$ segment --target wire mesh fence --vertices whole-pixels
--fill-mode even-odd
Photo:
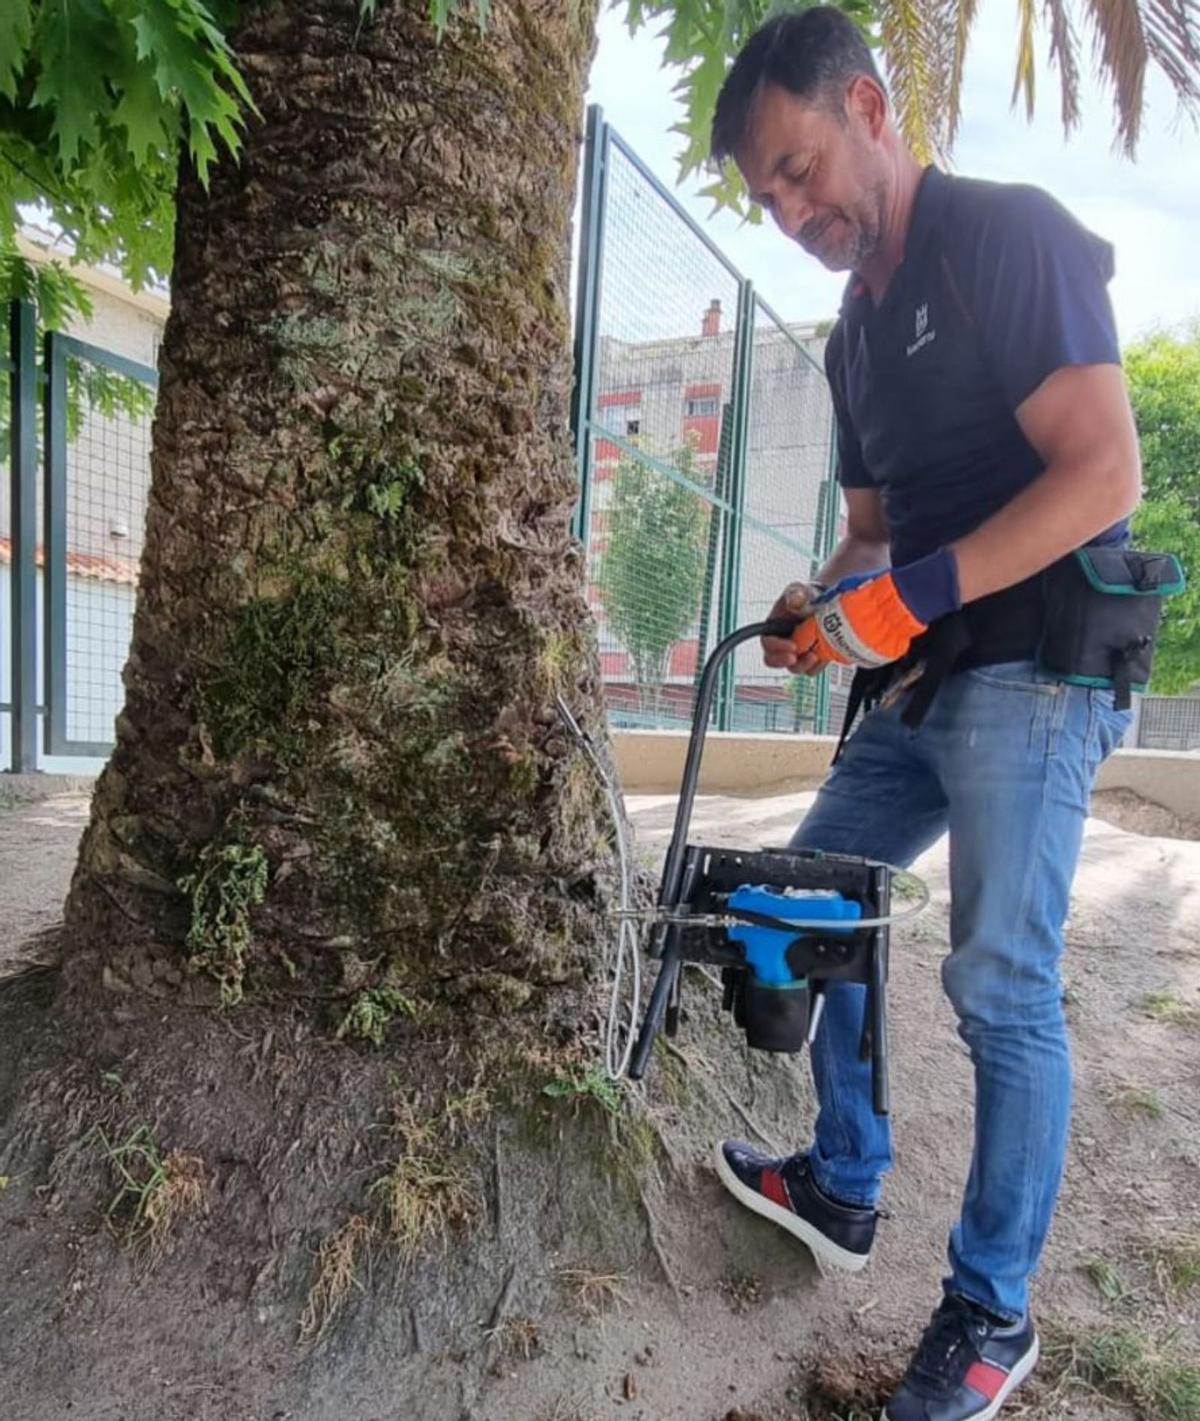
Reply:
[[[123,702],[121,672],[129,647],[150,471],[150,412],[129,412],[121,406],[108,409],[89,402],[66,449],[65,735],[68,741],[102,743],[112,740],[114,720]],[[73,387],[85,387],[97,368],[94,362],[69,356],[67,377]]]
[[[1174,751],[1200,751],[1200,695],[1180,696],[1158,696],[1148,695],[1141,698],[1136,710],[1134,743],[1140,748]]]
[[[808,345],[756,296],[751,361],[740,561],[735,622],[741,624],[765,619],[786,583],[812,577],[825,559],[836,513],[836,491],[832,482],[832,410],[826,380]],[[828,686],[826,678],[798,678],[766,668],[753,642],[738,649],[731,729],[800,732],[826,729],[828,719]]]
[[[833,529],[830,401],[819,363],[821,341],[814,329],[787,325],[754,296],[751,286],[595,111],[589,121],[589,151],[577,321],[577,445],[582,483],[580,531],[587,548],[588,596],[597,618],[605,691],[611,722],[618,727],[681,727],[690,724],[699,669],[716,642],[735,627],[765,616],[787,582],[807,577],[824,557]],[[748,645],[733,659],[713,712],[720,727],[753,730],[825,729],[828,695],[822,683],[766,673],[756,646]]]
[[[611,715],[620,725],[682,724],[691,714],[691,691],[702,649],[717,633],[717,587],[723,538],[721,436],[735,369],[735,332],[729,313],[737,309],[740,282],[728,264],[676,216],[673,203],[645,179],[635,158],[618,141],[609,145],[603,250],[605,277],[598,302],[593,398],[587,434],[590,476],[588,589],[599,628],[601,659]],[[692,309],[703,292],[703,310]]]
[[[9,475],[0,491],[0,618],[5,632],[0,671],[0,761],[17,769],[58,768],[57,757],[105,758],[113,740],[114,722],[124,700],[121,674],[129,649],[150,473],[149,457],[156,378],[153,368],[60,333],[47,333],[41,342],[42,360],[34,360],[33,311],[14,302],[12,324],[29,335],[19,367],[7,360],[5,393],[0,402],[0,436]],[[30,436],[18,456],[10,435],[15,411]],[[14,511],[17,495],[35,514],[20,527]]]

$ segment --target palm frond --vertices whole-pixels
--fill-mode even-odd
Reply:
[[[1135,150],[1143,112],[1144,84],[1148,52],[1141,11],[1137,0],[1087,0],[1087,14],[1093,29],[1096,64],[1102,78],[1113,86],[1118,122],[1118,135],[1126,152],[1131,155]]]
[[[953,50],[947,88],[947,147],[953,144],[961,119],[962,86],[967,50],[978,7],[978,0],[949,0],[953,19]],[[1061,3],[1061,0],[1050,0],[1050,3]]]
[[[946,29],[936,8],[918,0],[882,0],[879,9],[880,33],[897,121],[914,154],[923,162],[939,157],[945,150],[945,125],[948,66],[941,60],[945,50]]]
[[[1020,94],[1024,93],[1027,118],[1032,118],[1035,102],[1035,66],[1034,31],[1036,23],[1034,0],[1017,0],[1019,28],[1017,61],[1011,102],[1015,105]],[[1092,0],[1092,3],[1105,3],[1105,0]]]
[[[1200,114],[1200,4],[1195,0],[1146,0],[1143,17],[1146,45],[1149,58],[1167,77],[1185,114],[1194,119]]]
[[[1050,61],[1059,71],[1061,94],[1061,115],[1064,132],[1069,134],[1078,124],[1080,116],[1079,99],[1080,74],[1078,60],[1078,39],[1064,0],[1045,0],[1045,16],[1050,29]]]

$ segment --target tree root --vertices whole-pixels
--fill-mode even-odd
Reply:
[[[646,1220],[648,1236],[651,1246],[664,1277],[678,1304],[682,1299],[681,1291],[658,1235],[653,1212],[643,1186],[639,1185],[638,1193]]]

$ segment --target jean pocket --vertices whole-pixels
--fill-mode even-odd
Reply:
[[[1104,760],[1121,745],[1133,722],[1132,710],[1116,710],[1114,690],[1103,688],[1093,688],[1088,691],[1090,731],[1089,738],[1094,745],[1098,763]]]
[[[1061,683],[1052,676],[1040,671],[1033,661],[1025,660],[968,668],[963,674],[971,681],[990,689],[1053,696],[1061,690]]]

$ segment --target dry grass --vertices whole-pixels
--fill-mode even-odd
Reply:
[[[134,1128],[123,1140],[111,1140],[102,1126],[95,1127],[94,1138],[115,1175],[118,1188],[105,1213],[105,1222],[114,1235],[126,1244],[145,1246],[153,1263],[159,1261],[179,1220],[204,1207],[208,1183],[202,1159],[194,1153],[174,1149],[164,1156],[148,1124]]]
[[[443,1241],[451,1227],[466,1226],[474,1220],[477,1211],[474,1198],[463,1175],[437,1154],[423,1154],[411,1150],[399,1158],[384,1175],[371,1186],[371,1194],[381,1205],[386,1239],[405,1256],[430,1243]]]
[[[625,1274],[598,1274],[584,1267],[561,1269],[558,1276],[569,1293],[573,1306],[583,1316],[590,1319],[598,1319],[619,1304],[626,1305],[630,1301],[621,1286],[628,1280]]]
[[[441,1135],[447,1124],[444,1117],[432,1119],[418,1117],[413,1101],[404,1099],[396,1104],[393,1131],[401,1143],[401,1153],[388,1170],[371,1186],[371,1195],[382,1210],[385,1238],[405,1257],[432,1243],[443,1242],[451,1228],[468,1228],[478,1215],[478,1201],[462,1169],[453,1161],[442,1144]],[[483,1109],[481,1097],[471,1097],[470,1110]]]
[[[480,1124],[491,1112],[493,1104],[492,1092],[477,1079],[469,1088],[447,1098],[442,1109],[442,1115],[448,1135],[455,1139],[461,1130]]]
[[[540,1328],[535,1320],[525,1316],[515,1316],[500,1322],[497,1326],[486,1331],[485,1336],[494,1349],[497,1361],[529,1361],[541,1350]]]
[[[179,1219],[204,1207],[207,1181],[203,1160],[194,1153],[175,1150],[168,1153],[162,1161],[162,1177],[158,1187],[151,1192],[145,1202],[143,1213],[146,1224],[148,1244],[154,1257],[161,1256],[167,1240]]]
[[[1154,1239],[1144,1245],[1142,1252],[1151,1267],[1159,1287],[1168,1297],[1176,1298],[1188,1295],[1200,1287],[1200,1237],[1184,1235]]]
[[[375,1233],[374,1225],[362,1214],[353,1214],[338,1230],[324,1239],[319,1247],[317,1277],[310,1290],[299,1324],[300,1336],[303,1341],[316,1341],[324,1334],[344,1303],[352,1287],[362,1287],[359,1275],[359,1263],[365,1252],[369,1257],[369,1249]]]

